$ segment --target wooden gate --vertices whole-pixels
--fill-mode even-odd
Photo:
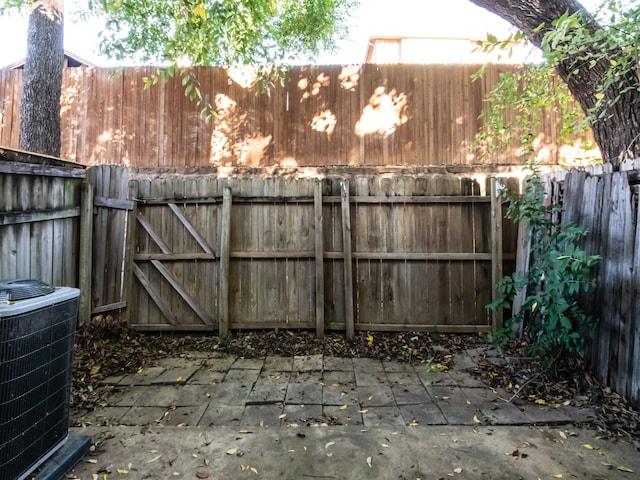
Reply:
[[[392,176],[388,178],[373,176],[315,179],[250,176],[222,178],[212,175],[172,175],[154,176],[136,175],[128,188],[135,202],[130,270],[131,284],[129,306],[131,327],[146,330],[194,330],[217,331],[224,335],[231,329],[270,328],[309,328],[322,335],[325,329],[342,330],[351,336],[355,330],[392,330],[489,331],[501,321],[491,317],[484,306],[491,301],[494,281],[500,276],[502,261],[500,205],[495,196],[480,196],[477,183],[448,176]]]
[[[132,326],[150,330],[161,329],[218,330],[217,309],[219,268],[215,252],[218,242],[218,232],[217,223],[219,202],[215,197],[199,194],[197,181],[178,181],[172,180],[148,181],[140,179],[133,188],[137,199],[136,222],[134,233],[133,275],[137,281],[133,283]]]

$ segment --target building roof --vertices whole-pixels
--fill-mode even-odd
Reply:
[[[80,67],[84,66],[91,67],[95,67],[96,65],[78,56],[67,50],[64,50],[64,67]],[[0,68],[2,70],[10,70],[23,69],[26,60],[27,59],[23,58],[10,64]]]
[[[531,57],[531,48],[521,43],[513,43],[509,51],[488,53],[480,51],[478,46],[483,40],[478,38],[409,36],[371,36],[368,42],[365,58],[365,63],[393,64],[402,63],[446,63],[479,64],[490,62],[495,63],[518,64],[525,62]]]

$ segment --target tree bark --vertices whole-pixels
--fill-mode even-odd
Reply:
[[[640,156],[640,98],[637,92],[631,91],[621,94],[620,88],[610,88],[605,94],[606,98],[614,99],[620,94],[620,99],[606,111],[600,120],[592,121],[591,125],[595,140],[600,149],[604,161],[612,164],[615,170],[624,158],[636,158]],[[522,31],[533,45],[540,47],[545,32],[552,28],[552,22],[560,17],[566,12],[573,14],[585,9],[578,1],[570,0],[469,0],[473,3],[501,17]],[[591,68],[583,67],[576,72],[576,60],[572,58],[564,61],[558,65],[557,71],[585,113],[591,112],[596,103],[596,90],[609,67],[608,62],[602,61]],[[586,26],[594,31],[602,27],[589,16]],[[625,81],[630,85],[637,85],[638,79],[631,74]],[[584,53],[587,57],[589,52],[586,48]],[[541,25],[545,26],[541,29],[537,29]]]
[[[60,114],[61,87],[64,59],[63,34],[63,0],[41,0],[33,3],[29,20],[27,40],[27,54],[23,75],[23,90],[21,103],[19,144],[21,149],[48,155],[59,156],[61,147]]]

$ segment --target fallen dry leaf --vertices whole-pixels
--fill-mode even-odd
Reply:
[[[624,472],[631,473],[633,473],[633,470],[627,467],[623,466],[619,466],[618,468],[617,466],[617,470]]]

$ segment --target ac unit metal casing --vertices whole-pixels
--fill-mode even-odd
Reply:
[[[20,281],[0,282],[0,480],[25,479],[63,445],[69,433],[69,405],[73,357],[74,337],[77,323],[79,290],[68,287],[42,289],[42,282],[28,280]],[[11,291],[18,282],[33,282],[37,297],[31,298],[23,294],[15,301],[11,300]]]

